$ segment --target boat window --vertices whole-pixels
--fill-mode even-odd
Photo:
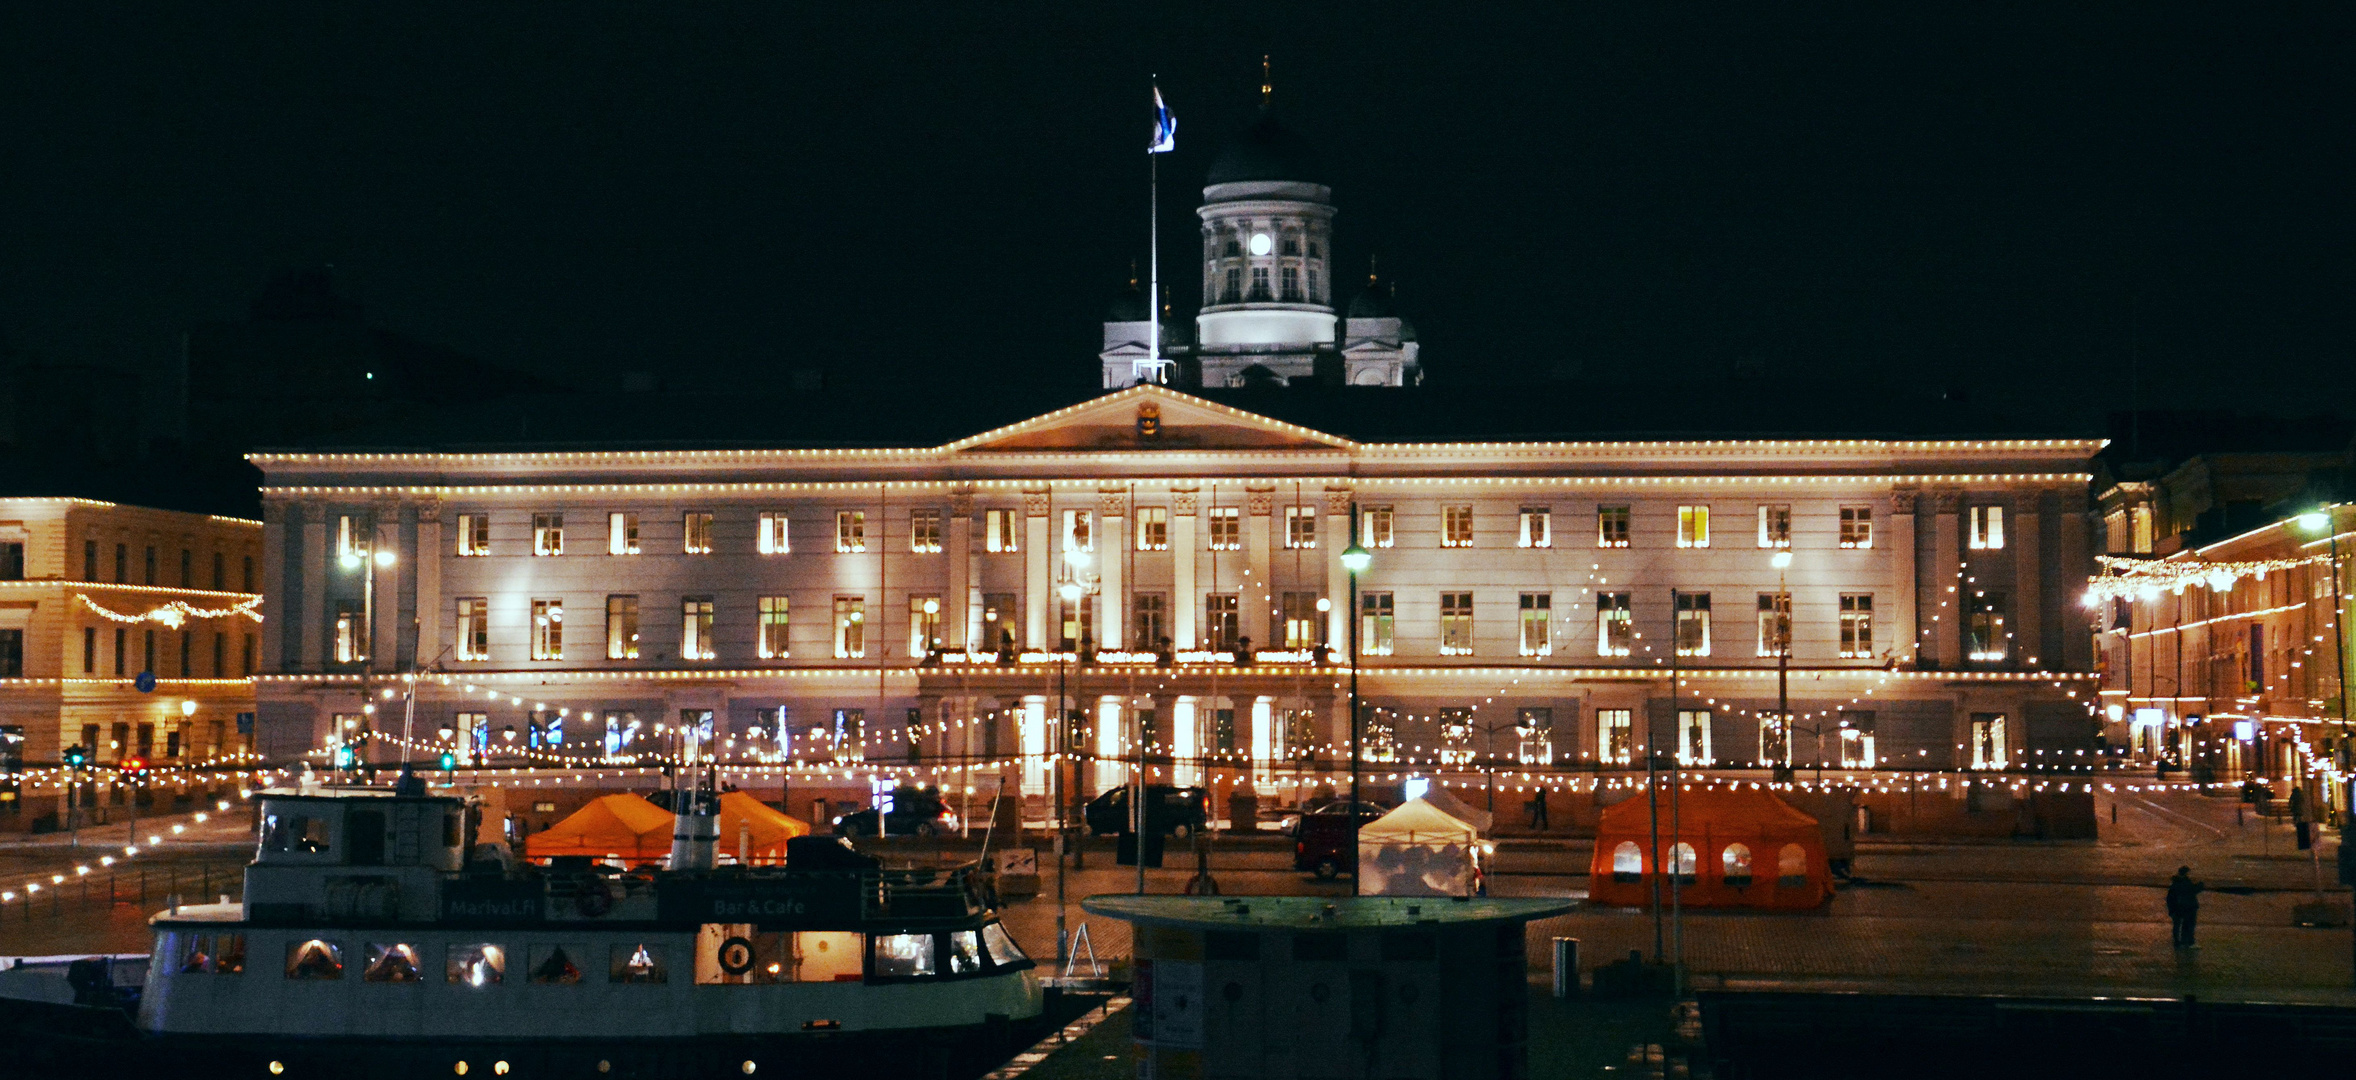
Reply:
[[[285,970],[287,978],[299,980],[339,980],[342,974],[342,965],[339,945],[319,939],[311,939],[289,945]]]
[[[952,974],[970,974],[980,972],[983,966],[979,934],[976,930],[954,931],[948,935],[950,970]]]
[[[797,981],[810,982],[860,981],[864,977],[862,957],[864,945],[861,934],[851,931],[801,931],[792,934]]]
[[[576,958],[586,951],[579,944],[545,944],[531,946],[529,980],[536,984],[578,984],[582,977]]]
[[[211,966],[213,943],[210,935],[193,935],[174,935],[179,939],[180,949],[177,970],[180,974],[208,973]]]
[[[874,972],[877,977],[930,977],[938,972],[932,934],[921,933],[874,935],[875,964]]]
[[[617,944],[611,947],[610,981],[616,983],[658,984],[667,983],[667,973],[662,961],[662,947],[639,943],[633,945]]]
[[[368,947],[368,963],[363,972],[363,981],[377,983],[406,983],[422,981],[416,946],[404,943],[371,943]]]
[[[505,950],[500,945],[484,943],[480,944],[455,944],[448,947],[446,959],[446,978],[449,983],[465,985],[478,988],[500,984],[503,980],[506,958]]]
[[[222,934],[216,936],[212,971],[217,974],[242,974],[245,966],[246,950],[245,936],[241,934]]]
[[[993,922],[983,927],[982,936],[988,952],[997,966],[1008,966],[1023,963],[1028,958],[1001,924]]]
[[[325,818],[295,814],[269,814],[264,819],[264,851],[290,851],[306,853],[323,853],[329,850],[328,824]]]
[[[695,982],[704,985],[754,985],[794,981],[790,935],[758,932],[752,924],[703,924],[700,929],[695,956]],[[617,973],[613,981],[623,981]]]

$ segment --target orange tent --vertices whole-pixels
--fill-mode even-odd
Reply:
[[[1641,792],[1602,811],[1590,874],[1590,899],[1601,904],[1638,907],[1653,902],[1653,874],[1666,856],[1676,864],[1677,878],[1662,882],[1664,905],[1673,883],[1678,902],[1685,906],[1811,909],[1823,904],[1832,895],[1831,874],[1818,822],[1764,789],[1739,787],[1726,789],[1697,789],[1660,792],[1658,829],[1662,850],[1648,855],[1653,833],[1650,798]]]
[[[675,816],[634,793],[601,796],[545,831],[526,837],[526,858],[543,860],[559,856],[615,857],[630,865],[658,862],[670,854]]]
[[[719,802],[717,854],[724,858],[735,858],[745,863],[775,865],[784,863],[788,838],[810,834],[809,825],[761,802],[745,792],[731,791],[721,795]]]

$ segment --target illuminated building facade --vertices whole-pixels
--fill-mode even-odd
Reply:
[[[678,724],[808,762],[999,763],[1037,792],[1063,699],[1077,753],[1165,759],[1181,780],[1249,768],[1261,777],[1346,767],[1351,587],[1339,558],[1354,538],[1372,553],[1356,602],[1369,760],[1423,770],[1482,761],[1611,771],[1641,768],[1648,744],[1704,764],[2003,769],[2093,746],[2091,643],[2081,598],[2089,557],[2088,440],[1382,441],[1344,437],[1157,386],[1138,386],[943,445],[920,448],[263,454],[268,603],[259,705],[266,750],[279,759],[312,750],[366,712],[348,620],[372,574],[379,677],[426,666],[417,733],[495,749],[509,728],[569,755],[641,748],[627,733]],[[1778,656],[1788,632],[1792,725],[1777,722]],[[363,537],[384,559],[343,560],[345,537]]]

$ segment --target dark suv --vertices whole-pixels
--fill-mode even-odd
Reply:
[[[1180,787],[1165,785],[1146,785],[1147,832],[1184,838],[1205,827],[1208,802],[1207,793],[1201,787]],[[1084,812],[1087,827],[1093,835],[1113,835],[1125,833],[1131,830],[1130,787],[1124,786],[1103,792],[1087,805]]]
[[[832,823],[834,835],[849,837],[887,835],[933,836],[956,831],[959,821],[942,801],[937,788],[896,788],[891,797],[889,814],[870,808],[837,816]]]

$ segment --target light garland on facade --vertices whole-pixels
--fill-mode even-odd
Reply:
[[[223,608],[213,609],[198,608],[184,601],[174,600],[140,614],[129,614],[115,611],[97,603],[84,593],[75,593],[75,599],[91,611],[112,621],[130,624],[152,622],[176,629],[190,619],[214,619],[242,616],[260,624],[265,617],[257,610],[264,598],[258,595]]]
[[[2181,594],[2187,586],[2200,585],[2218,592],[2230,591],[2241,578],[2264,579],[2268,574],[2332,561],[2327,554],[2308,557],[2236,561],[2176,560],[2143,560],[2109,556],[2096,556],[2106,573],[2089,579],[2085,602],[2091,608],[2108,599],[2133,598],[2149,601],[2163,593]]]

